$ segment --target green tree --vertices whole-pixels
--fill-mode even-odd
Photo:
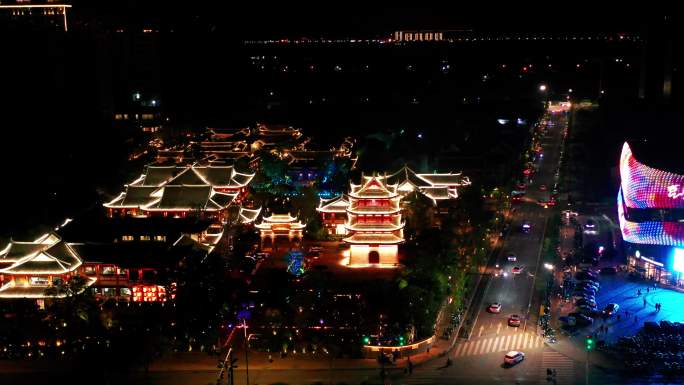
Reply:
[[[45,295],[51,298],[51,313],[54,317],[67,324],[78,323],[89,323],[91,319],[91,314],[95,305],[95,300],[91,292],[87,288],[87,278],[77,275],[61,281],[45,289]]]
[[[406,222],[406,227],[407,237],[410,239],[421,234],[423,232],[431,227],[434,215],[435,206],[433,201],[418,191],[414,191],[404,198],[402,202],[405,208],[403,212]]]
[[[288,183],[288,179],[286,175],[287,169],[287,163],[276,156],[269,153],[264,153],[261,157],[261,172],[264,177],[265,188],[269,188],[271,186],[275,186]]]

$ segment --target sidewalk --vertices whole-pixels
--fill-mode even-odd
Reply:
[[[295,369],[318,370],[378,370],[381,366],[375,358],[336,358],[331,360],[326,354],[290,354],[282,359],[278,353],[271,353],[272,361],[269,361],[269,353],[249,350],[249,366],[250,370],[266,369],[271,370],[291,370]],[[150,371],[209,371],[214,370],[218,372],[217,363],[224,357],[216,356],[211,356],[206,353],[178,353],[156,360],[150,367]],[[458,330],[452,334],[452,339],[446,340],[438,337],[433,345],[429,350],[410,356],[412,364],[416,367],[434,359],[445,357],[447,353],[453,346],[458,336]],[[384,365],[388,371],[403,371],[408,365],[408,358],[400,357],[395,363]],[[476,294],[482,275],[474,274],[468,284],[471,303]],[[238,358],[238,370],[244,370],[245,355],[244,350],[238,349],[233,357]],[[437,331],[443,330],[444,324],[450,322],[450,315],[445,315]]]

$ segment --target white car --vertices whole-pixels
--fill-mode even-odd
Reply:
[[[500,303],[493,303],[489,305],[488,310],[489,312],[494,313],[500,313],[501,311],[501,307],[502,307]]]
[[[513,253],[508,253],[507,256],[507,260],[512,262],[516,262],[517,260],[517,256]]]
[[[522,352],[518,351],[510,351],[505,355],[504,359],[504,363],[510,365],[514,365],[524,360],[525,356],[526,355]]]

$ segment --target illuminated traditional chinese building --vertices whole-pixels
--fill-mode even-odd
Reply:
[[[401,217],[400,198],[396,185],[388,185],[383,177],[374,176],[370,177],[364,176],[360,185],[351,184],[351,191],[349,195],[349,205],[347,209],[347,221],[345,225],[351,235],[343,240],[350,245],[349,266],[381,265],[394,266],[398,265],[398,245],[404,242],[403,231],[404,224]]]
[[[68,280],[71,277],[78,274],[78,269],[83,265],[83,261],[71,245],[63,241],[57,234],[47,233],[31,242],[23,242],[11,241],[0,253],[0,283],[0,298],[34,298],[38,299],[47,297],[45,291],[49,287]],[[96,279],[87,279],[87,285],[92,285]]]
[[[290,242],[294,240],[302,241],[303,231],[306,225],[297,219],[289,214],[273,214],[268,217],[263,217],[261,222],[256,224],[255,227],[259,229],[261,238],[261,247],[263,248],[265,239],[269,239],[271,247],[275,246],[276,238],[283,237],[287,237]]]
[[[399,170],[391,175],[387,176],[387,184],[397,184],[397,190],[400,194],[405,196],[414,191],[418,191],[431,199],[436,203],[439,201],[458,198],[458,189],[467,186],[471,184],[469,178],[464,176],[460,173],[430,173],[418,174],[406,165]]]
[[[321,199],[318,208],[317,206],[317,211],[321,213],[323,225],[330,235],[347,235],[347,230],[345,224],[347,221],[347,209],[349,206],[349,201],[345,195],[341,195],[337,197],[329,199]]]
[[[126,301],[154,302],[166,300],[166,286],[174,286],[168,273],[175,270],[183,259],[205,255],[210,252],[221,235],[222,229],[215,231],[208,221],[187,223],[181,227],[194,233],[178,233],[180,228],[175,221],[167,222],[172,229],[157,220],[170,220],[162,218],[150,218],[148,226],[140,226],[141,221],[130,219],[136,224],[128,227],[126,223],[106,224],[102,229],[104,239],[114,238],[112,242],[75,242],[66,242],[58,233],[48,233],[31,242],[11,241],[0,253],[0,298],[14,298],[43,299],[51,297],[45,290],[75,276],[84,277],[87,288],[98,298]]]
[[[110,217],[121,216],[147,217],[152,216],[179,217],[186,217],[194,212],[206,217],[221,221],[226,221],[226,210],[230,205],[239,203],[246,192],[246,187],[255,174],[238,173],[232,166],[205,166],[193,165],[184,167],[172,166],[148,166],[144,174],[134,181],[126,186],[126,190],[110,202],[104,204]]]
[[[378,179],[384,180],[387,185],[396,185],[396,192],[402,198],[415,191],[419,192],[432,200],[439,210],[445,211],[447,207],[439,204],[458,198],[458,190],[471,184],[469,178],[459,173],[432,173],[418,174],[409,167],[405,166],[396,172],[387,176],[377,176]],[[317,209],[321,214],[323,223],[330,235],[346,235],[346,227],[344,231],[340,225],[346,223],[346,210],[349,205],[349,200],[342,195],[331,199],[321,199]]]

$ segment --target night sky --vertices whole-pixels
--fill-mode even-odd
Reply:
[[[637,31],[644,22],[644,17],[628,16],[615,19],[610,12],[575,13],[564,10],[562,16],[551,13],[541,17],[529,12],[513,14],[504,11],[497,14],[465,10],[463,6],[409,7],[382,7],[354,2],[314,3],[307,5],[271,4],[218,6],[214,3],[170,3],[166,1],[153,1],[139,2],[129,1],[75,2],[74,11],[86,15],[96,15],[100,22],[124,20],[128,23],[135,21],[142,23],[166,22],[171,21],[190,24],[208,22],[218,30],[233,33],[240,38],[247,39],[325,35],[330,36],[351,36],[386,35],[397,29],[472,29],[482,31],[588,32],[611,31]]]

